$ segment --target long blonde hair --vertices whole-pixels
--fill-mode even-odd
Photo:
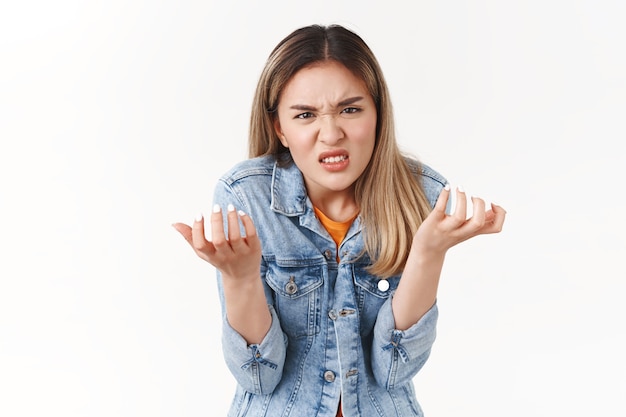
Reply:
[[[357,34],[339,25],[322,26],[312,25],[294,31],[278,43],[269,56],[258,83],[253,102],[250,125],[249,156],[274,155],[281,164],[291,163],[288,149],[283,146],[274,129],[274,121],[280,95],[286,84],[297,71],[320,61],[333,60],[339,62],[364,81],[376,105],[377,113],[376,141],[371,159],[367,167],[355,184],[355,198],[359,207],[364,230],[365,251],[374,262],[369,269],[371,273],[385,278],[402,273],[414,235],[431,209],[420,183],[419,177],[411,170],[397,144],[389,92],[379,64],[369,47]]]

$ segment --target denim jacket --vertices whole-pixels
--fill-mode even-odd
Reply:
[[[379,286],[380,279],[368,273],[366,267],[372,262],[366,257],[358,257],[364,247],[360,217],[356,217],[339,249],[315,216],[312,205],[307,196],[302,175],[296,166],[278,167],[273,157],[260,157],[241,162],[223,176],[215,186],[214,203],[224,208],[230,203],[247,213],[254,222],[262,245],[261,275],[272,320],[271,326],[262,343],[250,345],[229,325],[225,312],[221,275],[217,272],[223,319],[222,347],[226,363],[238,383],[228,417],[257,417],[302,416],[335,417],[340,397],[345,417],[406,416],[423,416],[422,411],[416,399],[412,379],[427,361],[435,336],[438,312],[435,304],[413,327],[403,331],[394,328],[391,300],[400,278],[395,275]],[[433,206],[447,180],[427,166],[408,160],[420,179],[428,199]]]

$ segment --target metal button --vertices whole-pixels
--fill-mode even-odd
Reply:
[[[285,285],[285,291],[287,294],[292,295],[296,293],[298,288],[296,284],[295,283],[295,278],[294,276],[290,276],[289,282]]]
[[[327,370],[326,372],[325,370],[324,377],[325,381],[330,382],[334,382],[335,378],[335,375],[333,371]]]
[[[328,313],[329,318],[333,320],[336,320],[338,316],[337,315],[336,311],[333,309],[331,309]]]
[[[383,279],[382,279],[378,281],[378,288],[379,290],[384,292],[388,290],[390,286],[389,282],[387,280]]]
[[[333,252],[330,250],[328,249],[324,251],[324,255],[327,260],[331,260],[333,255]]]

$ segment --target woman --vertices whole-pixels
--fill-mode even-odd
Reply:
[[[389,92],[375,56],[359,36],[340,26],[312,26],[296,29],[275,47],[268,59],[257,86],[250,123],[250,159],[237,164],[219,180],[215,189],[210,242],[204,237],[204,219],[200,215],[191,226],[179,223],[174,225],[201,258],[216,266],[223,314],[223,348],[225,359],[238,384],[229,416],[422,416],[422,411],[414,395],[412,380],[427,360],[435,338],[437,286],[447,249],[476,235],[500,232],[506,212],[496,204],[487,209],[482,199],[472,198],[473,216],[466,220],[466,197],[462,190],[456,190],[457,203],[453,213],[445,213],[451,192],[442,176],[427,166],[401,154],[396,141]]]

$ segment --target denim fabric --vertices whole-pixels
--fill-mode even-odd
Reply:
[[[229,324],[225,314],[221,277],[218,271],[218,283],[223,319],[222,343],[225,360],[238,384],[228,417],[301,416],[335,417],[340,396],[346,417],[405,416],[423,416],[422,411],[416,399],[412,379],[427,361],[435,336],[438,312],[435,304],[415,325],[405,331],[395,330],[390,301],[401,277],[389,278],[389,288],[379,287],[379,278],[365,271],[370,262],[367,256],[358,258],[363,248],[362,229],[359,216],[353,223],[338,250],[333,240],[317,219],[305,189],[302,175],[296,166],[278,167],[272,157],[261,157],[241,162],[221,178],[215,187],[214,202],[225,210],[228,203],[246,212],[255,223],[262,245],[261,277],[272,318],[272,325],[264,340],[259,345],[249,345]],[[414,171],[420,178],[430,203],[434,204],[446,180],[430,168],[411,161]]]

